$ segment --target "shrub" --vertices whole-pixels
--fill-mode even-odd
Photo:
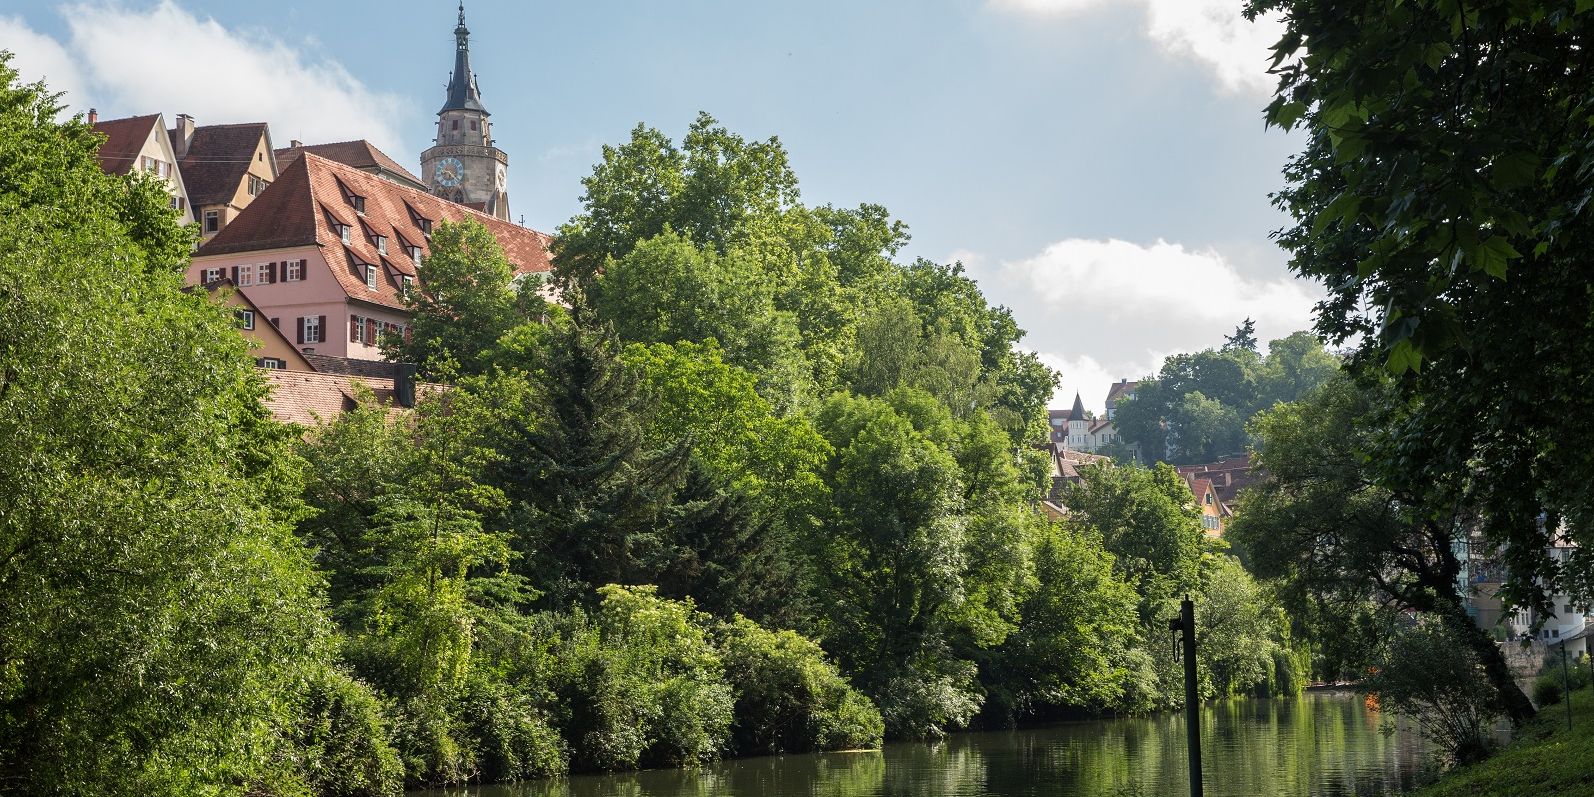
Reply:
[[[871,701],[853,688],[817,644],[791,631],[770,631],[741,616],[720,628],[720,643],[727,677],[736,696],[731,746],[739,755],[768,754],[879,746],[885,727],[880,714]]]
[[[559,735],[549,724],[534,698],[507,685],[476,677],[467,683],[458,705],[458,726],[469,739],[479,765],[479,777],[486,782],[501,782],[562,775],[568,770],[568,750]]]
[[[461,744],[462,735],[449,709],[447,696],[435,690],[420,693],[391,705],[389,711],[393,721],[393,741],[402,759],[408,783],[419,785],[457,784],[466,782],[477,773],[474,752],[468,744]]]
[[[916,739],[937,738],[945,735],[947,730],[965,726],[980,708],[983,700],[976,681],[977,667],[971,662],[926,655],[897,669],[882,680],[877,699],[887,732],[894,738]]]
[[[1552,705],[1559,703],[1563,697],[1564,691],[1562,676],[1558,674],[1546,674],[1538,677],[1533,684],[1532,695],[1534,703],[1540,707]]]
[[[387,740],[387,726],[379,699],[365,684],[338,670],[326,668],[311,678],[302,699],[300,719],[294,730],[294,740],[303,757],[305,780],[315,793],[324,797],[372,797],[401,794],[403,785],[404,770],[397,754]]]
[[[1487,756],[1491,747],[1490,727],[1501,712],[1498,695],[1485,676],[1477,655],[1435,618],[1425,617],[1412,627],[1397,631],[1385,651],[1376,673],[1365,686],[1378,694],[1383,705],[1417,722],[1443,753],[1459,763],[1472,763]]]
[[[652,586],[626,587],[611,585],[599,589],[604,599],[592,624],[577,615],[561,654],[554,686],[558,707],[556,722],[577,753],[573,764],[581,768],[614,769],[691,764],[714,759],[727,747],[734,703],[719,657],[704,629],[704,619],[689,600],[680,602],[658,598]]]

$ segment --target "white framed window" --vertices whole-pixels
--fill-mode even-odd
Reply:
[[[415,278],[406,274],[401,277],[401,296],[407,300],[413,290]]]
[[[203,216],[205,233],[214,233],[219,231],[220,223],[220,215],[218,210],[205,210]]]
[[[419,246],[410,245],[405,247],[406,253],[411,259],[416,266],[421,266],[423,259],[423,252]]]
[[[349,199],[350,204],[358,213],[363,214],[365,211],[365,197],[358,195],[350,194]]]
[[[222,269],[218,268],[207,268],[203,270],[202,279],[202,284],[207,284],[219,281],[222,277]]]
[[[303,261],[289,261],[285,263],[284,274],[284,281],[299,281],[303,279],[304,275],[304,270]]]
[[[377,266],[367,264],[366,269],[365,278],[368,289],[375,290],[378,288],[378,270]]]
[[[281,370],[286,368],[286,362],[279,358],[273,358],[267,357],[265,358],[257,358],[257,367],[270,370]]]
[[[352,240],[351,235],[351,230],[349,225],[343,225],[338,225],[341,242],[346,245],[351,244]]]
[[[387,240],[386,236],[376,235],[378,236],[373,236],[379,253],[384,255],[388,253]]]
[[[304,343],[318,343],[323,341],[323,331],[321,328],[320,317],[316,316],[308,316],[302,318],[304,334],[303,333]]]
[[[263,178],[253,175],[249,175],[248,182],[248,192],[251,197],[256,196],[263,192],[270,183]]]
[[[238,287],[252,287],[255,283],[256,266],[251,264],[246,264],[238,267]]]
[[[250,330],[255,329],[255,313],[250,310],[241,309],[234,312],[239,325],[241,329]]]

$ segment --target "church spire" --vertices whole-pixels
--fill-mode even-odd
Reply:
[[[466,25],[462,0],[459,5],[458,24],[454,31],[456,39],[456,62],[448,87],[447,101],[438,114],[453,110],[472,110],[487,115],[488,111],[482,103],[475,76],[470,67],[469,54],[469,31]]]

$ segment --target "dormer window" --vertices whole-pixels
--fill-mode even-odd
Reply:
[[[387,240],[387,236],[375,235],[373,237],[377,249],[379,253],[385,255],[388,253]]]
[[[343,244],[348,245],[352,243],[351,229],[350,225],[340,224],[337,225],[340,238]]]
[[[377,290],[378,286],[378,266],[369,264],[365,266],[365,278],[368,289],[373,290]]]
[[[350,194],[350,204],[358,213],[363,214],[365,211],[365,199],[363,196]]]
[[[407,300],[414,288],[415,278],[404,274],[401,278],[401,296]]]
[[[423,259],[423,250],[418,246],[410,245],[405,247],[408,256],[416,266],[421,266]]]

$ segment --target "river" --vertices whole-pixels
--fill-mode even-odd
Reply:
[[[1170,715],[1075,722],[1011,731],[956,734],[939,743],[897,743],[873,752],[799,755],[732,760],[695,770],[662,770],[606,775],[585,775],[513,785],[411,793],[413,797],[849,797],[1172,797],[1188,794],[1183,715]],[[1403,727],[1391,736],[1381,732],[1382,717],[1364,707],[1362,696],[1346,692],[1309,693],[1297,699],[1230,701],[1206,707],[1202,717],[1206,796],[1210,797],[1371,797],[1399,794],[1414,785],[1430,754],[1417,732]]]

